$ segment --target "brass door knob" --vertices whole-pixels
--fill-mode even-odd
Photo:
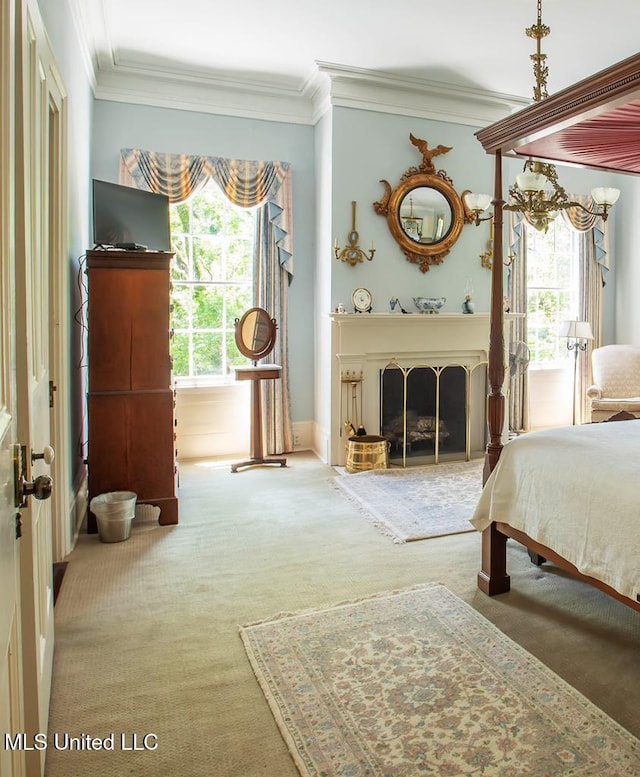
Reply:
[[[23,498],[33,495],[35,499],[44,500],[50,498],[53,486],[53,481],[51,477],[44,475],[39,475],[33,482],[23,481],[22,485],[23,493]]]

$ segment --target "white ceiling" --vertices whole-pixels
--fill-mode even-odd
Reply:
[[[524,29],[536,21],[536,0],[435,0],[383,2],[379,0],[234,0],[70,0],[86,43],[87,60],[91,62],[98,96],[122,100],[125,93],[143,103],[146,84],[157,84],[149,91],[158,97],[157,83],[191,85],[191,96],[184,95],[186,103],[204,99],[207,88],[223,89],[231,108],[237,104],[228,93],[260,94],[285,99],[309,99],[317,88],[318,63],[328,63],[362,79],[370,70],[416,86],[418,80],[452,85],[458,89],[531,99],[533,79],[530,55],[535,49],[535,41],[526,37]],[[543,41],[543,50],[548,56],[550,94],[637,52],[640,26],[640,0],[543,0],[543,21],[552,28],[550,36]]]

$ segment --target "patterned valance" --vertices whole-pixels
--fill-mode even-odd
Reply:
[[[291,171],[289,162],[233,160],[218,157],[165,153],[134,149],[121,149],[120,183],[167,195],[172,203],[181,202],[194,194],[211,179],[215,180],[229,200],[239,207],[254,207],[266,203],[275,235],[280,266],[293,276],[293,261],[291,203]]]
[[[592,215],[579,208],[574,207],[561,211],[562,218],[574,229],[582,234],[592,230],[595,253],[594,256],[596,263],[600,266],[604,284],[604,274],[610,269],[608,233],[606,227],[607,222],[603,222],[602,217]],[[528,220],[524,214],[516,213],[510,222],[509,243],[509,252],[518,255],[523,222]],[[571,194],[568,199],[580,203],[591,210],[597,206],[589,195]]]
[[[574,208],[562,211],[563,218],[577,231],[583,233],[593,230],[593,242],[595,250],[595,260],[602,270],[604,279],[604,272],[610,269],[608,238],[606,224],[600,216],[590,214],[581,208]],[[581,204],[590,211],[598,207],[590,195],[570,195],[570,199]]]

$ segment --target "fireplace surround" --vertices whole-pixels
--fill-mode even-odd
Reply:
[[[468,314],[444,313],[430,315],[383,313],[344,314],[331,313],[331,404],[328,442],[329,462],[334,465],[345,465],[347,434],[344,425],[350,414],[344,400],[344,383],[350,376],[357,379],[359,416],[358,421],[368,434],[381,434],[381,374],[392,363],[405,370],[423,367],[443,373],[450,367],[459,366],[468,375],[470,404],[467,422],[467,436],[463,449],[451,454],[454,458],[463,459],[483,455],[486,443],[486,372],[483,363],[487,361],[489,337],[489,313]],[[439,456],[431,456],[431,461],[438,462],[445,452],[441,444]],[[505,327],[513,316],[505,315]]]

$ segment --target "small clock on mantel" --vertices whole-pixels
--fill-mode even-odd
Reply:
[[[355,313],[363,313],[372,311],[372,295],[368,289],[360,287],[353,290],[352,299]]]

